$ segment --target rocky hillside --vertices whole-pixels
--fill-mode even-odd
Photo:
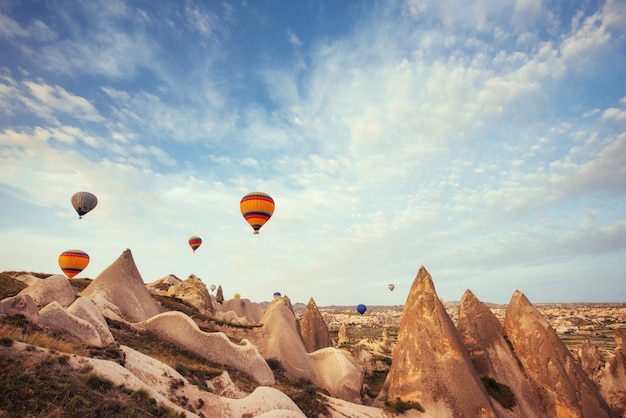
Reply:
[[[224,300],[210,294],[200,279],[193,275],[184,280],[171,275],[146,285],[128,249],[93,280],[68,279],[60,275],[7,272],[0,274],[0,368],[4,377],[0,392],[0,416],[305,417],[387,417],[399,414],[409,417],[625,417],[626,393],[626,338],[620,325],[614,328],[614,345],[610,352],[587,339],[577,353],[568,348],[541,312],[519,290],[514,293],[504,312],[489,307],[467,291],[453,313],[437,296],[433,280],[424,267],[420,268],[401,311],[391,309],[354,317],[335,308],[318,308],[312,297],[305,307],[295,310],[288,298],[280,295],[264,306],[245,299]]]

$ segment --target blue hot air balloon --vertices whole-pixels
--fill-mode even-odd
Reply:
[[[357,310],[362,316],[366,311],[366,305],[362,304],[360,304],[357,306]]]

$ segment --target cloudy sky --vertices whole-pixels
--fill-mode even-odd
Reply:
[[[270,300],[275,290],[305,304],[312,296],[319,306],[356,304],[401,305],[421,264],[431,273],[440,298],[457,301],[468,288],[482,301],[506,303],[517,288],[533,302],[626,301],[626,1],[481,0],[469,3],[457,0],[355,1],[56,1],[52,2],[0,0],[0,269],[61,273],[56,260],[61,251],[78,248],[90,254],[92,263],[78,276],[94,278],[129,247],[145,283],[173,274],[183,279],[194,273],[207,284],[221,284],[227,297],[236,292],[254,301]],[[245,193],[258,190],[271,194],[277,204],[274,215],[257,236],[241,216],[238,203]],[[80,221],[70,202],[73,193],[84,190],[96,194],[100,204]],[[204,244],[194,254],[186,242],[191,235],[201,235]]]

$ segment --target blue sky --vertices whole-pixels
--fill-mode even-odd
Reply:
[[[356,304],[401,305],[421,264],[431,273],[440,298],[457,301],[468,288],[482,301],[506,303],[517,288],[535,302],[626,301],[626,4],[625,0],[560,2],[483,0],[471,3],[456,1],[138,1],[0,1],[0,269],[60,273],[56,258],[64,250],[78,248],[90,253],[91,263],[80,276],[94,278],[129,247],[145,283],[172,274],[184,279],[193,273],[208,284],[221,284],[227,296],[236,293],[255,301],[269,300],[275,290],[305,304],[312,296],[319,306]],[[275,214],[256,236],[238,211],[241,196],[256,189],[270,194],[276,202]],[[98,207],[79,221],[69,201],[73,193],[84,189],[99,196]],[[195,254],[186,243],[192,234],[205,240]]]

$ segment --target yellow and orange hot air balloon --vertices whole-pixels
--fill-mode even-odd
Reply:
[[[81,250],[73,249],[72,250],[68,250],[61,253],[58,259],[58,263],[60,267],[64,273],[68,278],[72,278],[85,269],[89,263],[90,259],[89,255],[85,252]]]
[[[273,198],[265,193],[256,191],[247,194],[241,199],[240,206],[241,212],[244,218],[254,230],[254,234],[259,234],[259,230],[271,217],[274,211],[275,206]]]
[[[189,244],[193,251],[194,253],[198,247],[202,244],[202,239],[198,236],[191,236],[189,239]]]

